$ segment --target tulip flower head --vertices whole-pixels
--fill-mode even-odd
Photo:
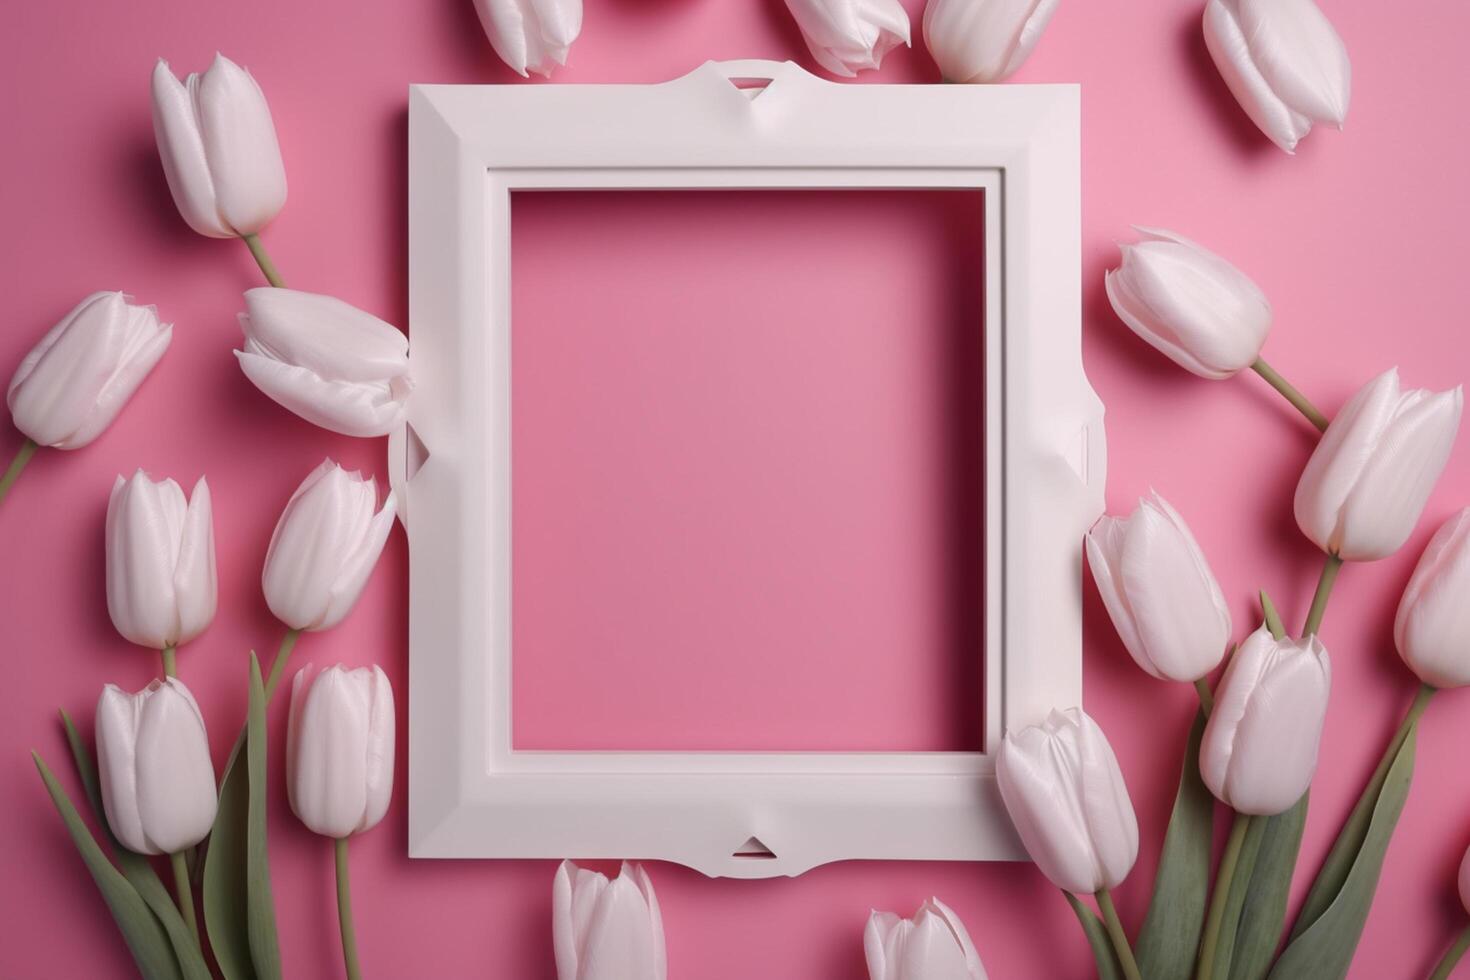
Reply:
[[[171,339],[171,325],[159,322],[155,307],[130,305],[122,292],[97,292],[86,298],[43,337],[22,361],[11,380],[6,398],[16,427],[37,444],[65,450],[80,448],[91,442],[105,430],[166,351]]]
[[[1289,154],[1317,122],[1342,128],[1350,104],[1351,66],[1346,48],[1330,22],[1312,0],[1209,0],[1205,10],[1203,28],[1207,49],[1233,95],[1259,129]]]
[[[1027,851],[1045,876],[1059,887],[1074,893],[1092,893],[1118,885],[1129,873],[1138,854],[1138,826],[1118,762],[1101,728],[1078,707],[1052,712],[1044,722],[1006,735],[997,757],[997,779],[1005,805]]]
[[[315,425],[346,435],[364,437],[385,436],[403,421],[410,384],[407,337],[394,326],[332,297],[281,288],[260,287],[245,292],[247,311],[238,316],[245,335],[244,349],[235,352],[245,375],[262,391],[284,407]]]
[[[1245,640],[1232,658],[1219,685],[1202,740],[1199,768],[1204,782],[1216,797],[1242,814],[1273,815],[1291,808],[1306,792],[1314,774],[1330,689],[1331,671],[1327,652],[1315,635],[1301,640],[1277,639],[1263,626]]]
[[[287,745],[287,784],[291,810],[314,833],[340,839],[370,829],[383,819],[391,799],[395,744],[395,714],[391,684],[379,667],[349,669],[340,665],[316,673],[310,665],[297,673],[292,688]]]
[[[862,70],[879,68],[885,55],[896,46],[910,44],[910,23],[906,12],[897,0],[785,0],[813,56],[822,67],[839,76],[852,77]]]
[[[1221,590],[1204,556],[1183,518],[1157,493],[1143,499],[1128,518],[1103,516],[1085,538],[1088,562],[1102,598],[1126,648],[1140,666],[1154,677],[1192,682],[1210,673],[1222,660],[1231,634],[1231,618]]]
[[[190,691],[177,677],[154,681],[141,691],[130,694],[109,683],[98,701],[96,725],[99,782],[109,828],[122,845],[139,854],[175,854],[199,843],[210,831],[216,812],[216,788],[204,719]]]
[[[273,614],[292,629],[314,631],[336,626],[351,610],[371,574],[392,527],[396,504],[392,491],[378,509],[376,481],[345,470],[329,459],[318,466],[296,490],[279,519],[269,547],[262,576],[264,595]]]
[[[1412,532],[1453,448],[1464,403],[1461,388],[1436,393],[1421,389],[1401,391],[1397,369],[1390,369],[1357,392],[1335,417],[1312,454],[1298,484],[1294,504],[1295,516],[1303,533],[1325,551],[1350,561],[1371,561],[1386,557],[1403,545]]]
[[[1044,32],[1058,5],[1058,0],[927,0],[921,28],[926,44],[946,81],[967,83],[992,83],[1007,78],[1021,67]]]
[[[217,608],[217,582],[211,496],[206,480],[201,477],[187,501],[181,487],[171,479],[154,482],[140,469],[130,478],[116,477],[106,516],[106,588],[109,614],[118,632],[131,642],[159,650],[188,642],[204,631],[212,621]]]
[[[553,941],[558,980],[666,980],[667,970],[665,942],[659,904],[647,874],[640,864],[623,864],[617,877],[609,880],[605,875],[582,868],[570,861],[563,861],[555,876],[553,891]]]
[[[582,0],[474,0],[482,26],[496,53],[507,65],[523,77],[532,72],[548,77],[556,67],[565,65],[569,49],[580,33],[583,13]]]
[[[225,238],[256,234],[274,219],[284,205],[287,191],[284,167],[268,104],[260,88],[249,72],[218,53],[208,70],[180,82],[161,58],[152,76],[153,123],[160,156],[175,205],[191,228],[208,237]]]
[[[870,980],[986,980],[987,974],[963,923],[953,911],[937,898],[931,898],[921,905],[912,919],[904,919],[891,912],[872,911],[865,930],[864,944]]]
[[[1396,645],[1402,659],[1424,683],[1437,688],[1452,688],[1470,685],[1470,517],[1470,508],[1465,508],[1445,521],[1430,540],[1413,573],[1399,605],[1394,630]]]
[[[1160,229],[1135,226],[1143,241],[1121,245],[1121,266],[1105,274],[1105,289],[1114,311],[1136,334],[1188,371],[1210,380],[1226,379],[1256,362],[1272,324],[1272,310],[1264,294],[1252,280],[1220,256],[1175,233]]]

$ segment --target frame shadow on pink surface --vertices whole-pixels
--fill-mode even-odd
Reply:
[[[518,750],[981,752],[985,741],[985,218],[983,189],[516,191],[511,194],[512,420],[512,745]]]

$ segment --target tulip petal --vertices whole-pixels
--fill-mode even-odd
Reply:
[[[1157,678],[1164,676],[1153,662],[1139,632],[1123,583],[1121,561],[1128,526],[1125,520],[1105,514],[1086,535],[1085,544],[1089,567],[1104,604],[1125,647],[1140,667]]]
[[[823,68],[839,76],[852,78],[858,71],[879,68],[884,56],[896,46],[910,44],[910,25],[907,14],[897,0],[787,0],[787,4],[813,56]]]
[[[649,909],[639,890],[625,870],[609,882],[598,899],[589,923],[580,966],[580,980],[641,980],[655,977],[655,959],[652,946],[653,935],[649,918]]]
[[[327,609],[318,629],[330,628],[346,617],[356,603],[379,557],[393,526],[396,513],[396,498],[390,490],[381,509],[372,518],[365,532],[359,536],[357,549],[346,556],[342,564],[340,576],[331,588]]]
[[[238,235],[254,234],[270,223],[283,207],[287,194],[286,177],[275,130],[265,97],[250,73],[219,53],[195,86],[195,104],[209,171],[213,175],[219,215],[228,228]]]
[[[952,909],[936,897],[932,897],[925,906],[947,926],[961,951],[968,969],[967,976],[972,980],[986,980],[986,974],[983,965],[963,922]]]
[[[1088,833],[1100,872],[1102,887],[1114,887],[1126,877],[1136,860],[1139,846],[1136,817],[1118,762],[1104,734],[1091,718],[1079,712],[1080,722],[1076,730],[1076,771],[1080,790],[1078,795]]]
[[[317,630],[335,624],[350,608],[356,597],[342,594],[344,578],[364,582],[372,566],[362,567],[365,539],[375,530],[373,512],[376,502],[376,482],[346,472],[328,459],[311,473],[292,496],[275,528],[262,575],[263,590],[272,612],[291,628]]]
[[[653,980],[667,980],[666,945],[660,907],[650,879],[642,864],[636,863],[631,865],[631,872],[635,883],[648,906],[654,963]]]
[[[314,425],[345,435],[359,437],[374,437],[386,435],[403,422],[406,411],[407,386],[384,382],[352,382],[327,380],[305,368],[282,362],[260,354],[247,346],[247,350],[235,352],[242,370],[255,386],[279,404]]]
[[[1437,530],[1417,564],[1399,605],[1394,630],[1396,646],[1402,658],[1423,682],[1437,688],[1450,688],[1470,685],[1470,602],[1465,601],[1470,592],[1470,507],[1454,515]]]
[[[922,32],[929,49],[945,78],[954,82],[989,83],[1001,81],[1020,68],[1041,36],[1055,11],[1059,0],[931,0],[924,8]]]
[[[294,784],[293,811],[312,832],[335,838],[347,837],[357,828],[366,810],[367,794],[368,731],[370,710],[363,685],[354,682],[343,667],[326,668],[305,686],[304,705],[293,719],[297,724],[288,778]]]
[[[386,814],[391,799],[393,780],[396,733],[394,704],[390,682],[380,667],[372,666],[367,685],[369,711],[367,725],[366,764],[366,797],[364,813],[354,832],[360,833],[370,829],[379,823]]]
[[[176,206],[190,227],[199,234],[219,238],[233,237],[235,233],[221,218],[194,100],[188,88],[176,78],[165,61],[160,59],[155,67],[152,78],[153,124],[160,157],[168,184]]]
[[[152,307],[142,308],[134,307],[131,311],[133,320],[142,322],[131,336],[129,345],[98,392],[91,409],[71,435],[54,446],[60,449],[75,449],[90,443],[109,426],[165,353],[171,342],[172,325],[159,324]]]
[[[109,614],[119,633],[131,642],[158,650],[176,643],[179,637],[179,607],[175,590],[175,568],[188,505],[181,488],[169,478],[156,483],[140,470],[127,480],[117,479],[109,500],[106,528],[106,582]]]
[[[1298,143],[1311,129],[1311,119],[1292,108],[1277,95],[1255,62],[1250,44],[1240,22],[1239,0],[1210,0],[1204,12],[1204,35],[1207,49],[1223,79],[1241,107],[1261,131],[1287,153],[1293,153]]]
[[[904,978],[922,978],[926,980],[973,980],[963,952],[948,925],[924,908],[914,918],[912,929],[905,942],[898,968],[897,975]]]
[[[137,735],[141,713],[141,696],[127,693],[115,685],[106,684],[97,706],[95,738],[98,757],[98,775],[107,821],[114,835],[124,847],[141,854],[157,853],[146,836],[139,808],[137,781]]]
[[[1393,553],[1407,541],[1454,447],[1463,405],[1461,388],[1435,394],[1419,390],[1403,395],[1373,454],[1365,462],[1339,513],[1338,530],[1341,557],[1347,560],[1375,560]]]
[[[213,620],[217,607],[217,577],[212,517],[212,499],[206,479],[201,477],[193,489],[184,518],[173,578],[178,611],[178,634],[174,642],[181,644],[192,640],[204,631]]]
[[[282,288],[260,287],[245,291],[246,313],[239,318],[245,334],[259,354],[306,368],[323,379],[353,382],[372,382],[408,376],[408,339],[398,328],[335,297]]]
[[[553,936],[554,958],[557,975],[562,980],[577,980],[579,959],[578,930],[574,927],[572,910],[574,899],[572,877],[580,871],[571,860],[563,860],[557,869],[553,884]]]
[[[1249,40],[1252,62],[1275,94],[1294,111],[1313,120],[1341,126],[1347,116],[1351,83],[1351,66],[1345,46],[1329,20],[1312,0],[1238,0],[1238,14],[1241,30]]]
[[[216,813],[216,786],[203,717],[191,693],[177,678],[151,684],[142,709],[137,736],[137,787],[140,815],[154,853],[176,853],[196,845],[209,833]]]
[[[899,926],[902,921],[899,916],[892,912],[872,910],[864,931],[864,951],[870,980],[900,980],[896,971],[890,972],[887,951],[889,938]]]

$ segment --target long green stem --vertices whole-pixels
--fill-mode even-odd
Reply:
[[[1194,686],[1197,692],[1203,712],[1207,717],[1212,710],[1214,702],[1213,693],[1206,678],[1201,677],[1194,681]]]
[[[297,629],[290,629],[284,635],[264,686],[265,699],[269,702],[278,686],[291,653],[300,635],[301,631]]]
[[[272,260],[260,240],[257,234],[247,234],[242,237],[269,284],[274,287],[284,287],[284,282],[280,276]]]
[[[13,484],[39,447],[37,443],[30,438],[26,438],[10,464],[0,479],[0,501],[4,500]]]
[[[1316,634],[1320,628],[1334,584],[1344,560],[1335,554],[1327,554],[1324,565],[1302,634],[1303,638]]]
[[[1329,424],[1328,418],[1318,409],[1297,389],[1260,357],[1252,365],[1252,369],[1279,393],[1309,421],[1320,431],[1325,431]]]
[[[188,871],[186,855],[181,851],[169,855],[174,878],[178,907],[186,924],[196,943],[201,940],[195,912],[190,875]]]
[[[1211,980],[1227,899],[1250,821],[1250,816],[1237,812],[1221,861],[1202,939],[1197,980]]]
[[[163,648],[160,652],[161,656],[163,673],[166,678],[177,678],[176,646],[170,645]]]
[[[1431,973],[1429,980],[1447,980],[1462,957],[1470,947],[1470,926],[1462,931]]]
[[[1128,938],[1119,918],[1109,889],[1105,887],[1095,893],[1105,926],[1114,948],[1126,980],[1141,980],[1141,975]]]
[[[344,837],[334,841],[338,911],[342,945],[347,976],[351,980],[360,980],[361,974],[356,942],[351,903],[348,858],[348,838]]]

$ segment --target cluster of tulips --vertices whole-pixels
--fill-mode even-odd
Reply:
[[[247,721],[217,782],[203,715],[178,670],[177,649],[205,632],[217,610],[217,581],[210,487],[202,477],[187,496],[177,482],[143,473],[117,478],[108,501],[105,532],[107,607],[122,637],[160,652],[162,676],[137,693],[107,684],[96,706],[95,763],[69,717],[63,719],[75,764],[108,847],[98,844],[50,769],[36,756],[44,782],[145,977],[205,980],[215,967],[225,978],[281,976],[266,837],[266,711],[300,634],[331,629],[350,613],[375,566],[396,518],[395,494],[380,500],[377,483],[326,460],[293,493],[276,525],[261,578],[267,604],[286,629],[278,654],[266,673],[250,653]],[[167,180],[182,216],[201,235],[244,240],[271,285],[245,292],[239,366],[260,390],[311,423],[350,436],[384,436],[400,423],[410,390],[406,338],[398,329],[335,298],[286,289],[258,236],[286,201],[284,168],[266,99],[249,73],[219,55],[207,72],[180,82],[161,61],[152,78],[155,133]],[[347,840],[381,822],[392,795],[395,729],[393,692],[381,668],[307,667],[296,673],[290,696],[286,784],[291,809],[308,828],[335,841],[340,921],[347,973],[359,976],[348,889]],[[89,295],[44,336],[16,370],[6,396],[14,423],[27,438],[0,483],[3,498],[39,447],[77,450],[101,435],[166,352],[173,334],[151,306],[134,305],[121,291]],[[147,858],[166,855],[175,885],[173,901]]]

